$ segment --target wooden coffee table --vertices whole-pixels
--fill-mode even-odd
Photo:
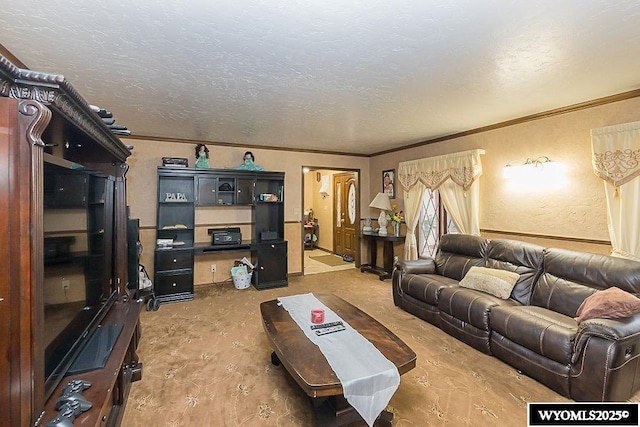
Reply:
[[[273,349],[272,362],[277,365],[281,363],[292,377],[313,401],[318,419],[321,423],[341,425],[361,420],[360,416],[346,401],[343,395],[342,385],[318,347],[310,341],[284,308],[278,305],[278,300],[270,300],[260,304],[264,329]],[[385,357],[395,365],[401,375],[414,368],[416,364],[416,354],[394,334],[374,319],[353,305],[334,295],[314,295],[320,301],[372,343]],[[384,413],[377,419],[382,423],[391,423],[392,413]],[[327,403],[331,409],[333,419],[326,419]]]

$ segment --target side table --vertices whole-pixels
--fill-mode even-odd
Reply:
[[[361,272],[368,272],[378,274],[381,281],[391,277],[393,269],[394,251],[394,242],[403,241],[405,240],[405,236],[397,235],[392,235],[380,236],[379,234],[372,232],[362,232],[362,238],[368,240],[369,254],[369,264],[362,264],[360,268]],[[383,268],[377,266],[377,246],[378,242],[383,242]]]
[[[304,230],[303,242],[304,244],[304,249],[315,249],[317,244],[318,236],[318,226],[317,222],[315,222],[310,224],[306,224],[303,226]]]

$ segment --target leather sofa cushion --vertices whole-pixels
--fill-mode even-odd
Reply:
[[[540,277],[535,287],[531,300],[531,305],[538,306],[563,314],[570,317],[576,317],[577,311],[582,302],[589,296],[596,292],[596,289],[568,280],[554,276],[545,272]]]
[[[542,356],[563,364],[570,364],[579,324],[572,318],[544,308],[535,306],[496,306],[491,309],[491,329],[514,342]]]
[[[442,289],[449,286],[456,285],[458,281],[443,276],[432,274],[406,274],[402,279],[400,286],[403,292],[418,300],[434,306],[438,306],[438,297]]]
[[[469,289],[457,285],[442,289],[438,303],[438,308],[443,312],[463,322],[468,323],[479,329],[489,332],[489,313],[495,307],[501,305],[512,306],[520,304],[513,300],[504,300],[486,293],[477,290]]]
[[[436,273],[443,276],[460,281],[472,266],[484,266],[486,251],[488,240],[473,235],[459,234],[446,234],[441,237],[438,251],[435,258],[436,266]]]
[[[533,290],[533,285],[542,272],[542,267],[544,256],[544,247],[533,244],[519,241],[504,239],[494,239],[489,242],[487,249],[486,267],[495,269],[499,269],[517,273],[520,277],[518,281],[515,285],[511,293],[512,298],[524,305],[528,305],[530,301]]]
[[[603,255],[592,254],[562,249],[550,248],[545,250],[544,259],[544,270],[535,287],[531,300],[532,305],[548,308],[571,317],[576,317],[577,311],[582,302],[597,290],[612,287],[616,287],[633,294],[640,294],[640,263],[634,261]]]

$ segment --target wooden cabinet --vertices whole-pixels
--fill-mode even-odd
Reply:
[[[157,241],[154,264],[155,271],[154,278],[156,299],[161,303],[193,300],[193,253],[194,239],[196,190],[193,175],[184,173],[184,170],[169,169],[158,173],[158,197],[157,220]],[[212,188],[216,189],[216,185],[209,186],[210,181],[203,183],[203,193],[208,194],[204,189]]]
[[[86,205],[87,201],[87,176],[80,171],[68,171],[67,173],[55,175],[55,179],[44,182],[44,203],[45,207],[60,208],[65,208],[82,207]]]
[[[193,247],[188,248],[172,249],[157,249],[155,253],[155,289],[156,297],[159,302],[172,302],[193,300]]]
[[[253,190],[254,180],[250,178],[237,177],[229,174],[234,173],[225,171],[225,175],[215,174],[206,174],[196,175],[195,179],[197,190],[197,206],[224,206],[251,205],[253,202]]]
[[[253,241],[260,242],[267,240],[284,240],[284,178],[283,174],[265,173],[256,178],[255,182],[253,219],[254,227]]]
[[[249,250],[265,265],[252,279],[257,289],[279,286],[287,286],[287,247],[284,238],[284,173],[278,172],[170,167],[158,167],[157,244],[155,254],[154,273],[155,289],[159,302],[175,302],[193,299],[194,258],[197,254]],[[208,242],[195,242],[195,214],[198,209],[212,207],[223,209],[230,207],[251,210],[251,227],[250,244],[245,241],[232,246],[223,245],[215,246]],[[219,229],[225,226],[219,223]]]
[[[118,425],[125,406],[131,382],[141,378],[141,365],[136,354],[139,332],[138,322],[141,305],[130,299],[127,292],[126,193],[126,158],[131,154],[127,148],[107,127],[63,76],[19,69],[0,54],[0,170],[3,174],[0,180],[0,248],[3,261],[0,265],[0,356],[0,406],[3,410],[3,425],[38,426],[45,425],[56,416],[55,402],[68,381],[79,378],[91,381],[92,385],[85,395],[94,406],[74,420],[75,426]],[[113,323],[123,326],[103,367],[75,376],[64,377],[94,330]],[[65,297],[72,298],[77,311],[63,332],[56,332],[51,311],[58,315],[71,306]],[[75,342],[64,354],[51,350],[53,343]],[[83,318],[92,319],[85,332],[74,330]],[[57,269],[73,270],[73,277],[57,274]],[[89,301],[98,303],[101,310],[93,314]],[[62,169],[62,173],[50,173],[49,167]],[[47,281],[49,273],[53,273],[54,283]],[[66,332],[71,332],[72,340],[67,339]]]
[[[257,243],[254,253],[254,258],[252,262],[257,266],[252,277],[253,282],[256,289],[264,289],[287,286],[288,280],[287,251],[287,241],[278,241],[276,242],[265,242]]]

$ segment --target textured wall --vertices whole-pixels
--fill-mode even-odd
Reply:
[[[606,205],[602,182],[592,172],[591,162],[590,129],[598,127],[640,120],[640,97],[580,110],[455,139],[374,157],[371,161],[371,194],[378,190],[381,171],[398,167],[399,162],[477,148],[486,149],[486,154],[482,158],[484,172],[480,180],[481,189],[480,224],[481,229],[535,234],[549,236],[599,240],[609,240],[606,216]],[[566,170],[566,184],[562,189],[513,192],[507,187],[503,174],[503,166],[511,161],[538,157],[543,155],[562,163]],[[399,195],[397,202],[402,203],[402,190],[398,187]],[[602,252],[602,247],[594,247],[593,252]],[[369,212],[370,216],[375,216],[375,212]]]
[[[288,269],[290,273],[298,273],[302,272],[303,238],[301,222],[305,207],[301,205],[304,189],[302,166],[316,167],[360,169],[362,186],[361,195],[361,204],[369,203],[369,158],[363,157],[345,156],[259,149],[251,149],[256,158],[256,164],[263,166],[265,170],[285,172],[285,238],[289,243]],[[187,157],[191,167],[195,162],[195,144],[133,139],[122,139],[127,144],[133,145],[132,156],[127,160],[130,168],[127,174],[128,196],[127,202],[131,209],[131,217],[140,218],[142,243],[144,248],[141,261],[152,274],[157,202],[157,166],[162,164],[162,157]],[[197,241],[207,240],[206,229],[218,225],[229,225],[243,227],[243,235],[249,235],[250,225],[250,216],[247,209],[224,208],[224,209],[198,209],[196,236]],[[209,165],[214,168],[233,168],[241,163],[245,149],[241,147],[216,146],[208,143],[210,154]],[[208,255],[196,258],[195,283],[210,283],[212,279],[209,266],[213,262]],[[225,279],[234,259],[247,255],[239,253],[222,260],[222,264],[217,266],[218,272],[212,280],[217,282]],[[331,209],[330,205],[327,211],[330,217]]]
[[[361,216],[377,218],[379,212],[367,207],[374,195],[380,190],[382,170],[396,169],[401,161],[478,148],[486,149],[486,154],[482,158],[484,173],[480,179],[481,190],[480,229],[548,236],[551,238],[538,242],[548,246],[558,246],[603,253],[609,250],[601,244],[595,244],[554,241],[554,237],[566,237],[590,240],[609,240],[606,219],[606,205],[601,181],[594,175],[591,168],[590,129],[598,127],[640,120],[640,97],[600,106],[584,109],[495,130],[370,158],[255,149],[256,162],[266,169],[286,172],[285,213],[285,236],[289,243],[289,273],[301,273],[303,251],[301,219],[305,206],[302,206],[303,188],[302,166],[361,169]],[[156,167],[161,164],[161,156],[188,157],[193,165],[195,144],[134,140],[124,141],[135,146],[129,162],[128,185],[128,202],[131,207],[131,216],[141,218],[143,246],[143,265],[152,266],[156,216]],[[507,188],[503,174],[503,166],[509,162],[544,156],[563,163],[566,168],[566,185],[560,190],[531,192],[513,192]],[[209,145],[211,166],[217,168],[232,167],[240,163],[244,149]],[[205,282],[210,279],[207,265],[209,260],[198,261],[196,277]],[[229,212],[232,221],[246,227],[246,214]],[[402,207],[402,190],[398,184],[396,189],[398,198],[392,201]],[[500,233],[484,233],[492,237],[501,237]],[[363,262],[367,261],[366,250],[363,245]],[[396,249],[396,253],[402,254],[401,247]],[[207,223],[219,220],[208,218]],[[327,233],[324,227],[319,233]],[[523,240],[527,237],[512,237]]]

